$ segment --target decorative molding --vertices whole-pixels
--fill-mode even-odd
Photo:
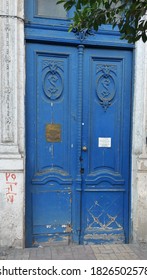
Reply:
[[[93,34],[95,33],[90,30],[86,28],[87,29],[81,29],[83,30],[79,31],[75,28],[71,31],[74,31],[72,32],[76,34],[75,35],[81,42],[85,40],[89,35],[95,35]]]
[[[1,97],[2,95],[1,104],[1,141],[3,144],[8,143],[13,143],[14,141],[12,129],[13,116],[12,115],[12,109],[11,111],[13,99],[12,97],[13,95],[13,89],[10,85],[10,68],[12,61],[11,63],[10,46],[10,37],[11,27],[10,22],[8,16],[7,18],[1,19],[1,30],[3,38],[1,46],[1,72],[1,82],[2,80],[1,89]],[[6,8],[6,14],[10,13],[9,12],[9,2],[10,1],[6,0],[6,5],[5,10]],[[2,48],[2,43],[3,45],[3,51]]]
[[[44,60],[43,63],[43,84],[43,88],[44,92],[49,99],[53,101],[54,101],[60,98],[62,94],[64,86],[64,80],[63,75],[64,73],[63,62],[54,60]]]
[[[81,127],[82,123],[82,108],[83,90],[83,61],[84,49],[84,45],[79,45],[78,48],[78,126],[77,130],[78,136],[78,144],[77,159],[78,177],[77,179],[81,180],[81,174],[80,172],[81,168],[81,164],[80,160],[81,156],[81,141],[82,131]],[[81,186],[80,187],[81,189]]]
[[[13,170],[13,171],[15,170],[19,171],[19,172],[24,170],[24,163],[23,158],[18,158],[14,160],[16,161],[14,161],[13,155],[11,156],[10,154],[9,158],[1,158],[0,161],[0,171],[2,172],[6,170],[10,170],[8,171]]]
[[[104,111],[107,111],[108,107],[113,104],[112,103],[116,94],[116,71],[117,67],[114,65],[102,65],[98,64],[97,66],[96,73],[97,77],[96,82],[96,93],[100,103],[104,109]]]

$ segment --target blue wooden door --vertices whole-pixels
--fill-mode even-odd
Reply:
[[[89,48],[82,45],[74,46],[67,46],[27,43],[27,92],[26,101],[27,105],[26,118],[26,145],[27,149],[26,158],[26,182],[27,186],[26,199],[26,228],[27,246],[33,246],[53,244],[86,243],[101,243],[106,242],[121,243],[128,242],[129,234],[129,201],[130,179],[130,146],[131,86],[131,52],[127,51]]]
[[[83,72],[83,89],[82,140],[82,168],[83,172],[82,179],[82,207],[81,230],[81,243],[89,243],[87,242],[100,243],[110,242],[119,243],[128,242],[129,238],[129,220],[130,172],[130,123],[131,101],[131,54],[129,51],[84,49]]]

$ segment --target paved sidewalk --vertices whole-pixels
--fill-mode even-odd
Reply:
[[[133,244],[113,244],[109,245],[82,245],[60,246],[55,246],[35,248],[16,249],[10,248],[8,249],[4,248],[0,248],[0,260],[147,260],[147,244],[139,244],[141,245]]]

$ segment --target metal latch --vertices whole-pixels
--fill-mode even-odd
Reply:
[[[80,171],[81,174],[84,174],[84,168],[81,168]]]

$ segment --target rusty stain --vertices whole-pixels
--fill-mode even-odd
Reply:
[[[71,225],[69,223],[66,227],[66,228],[65,232],[68,233],[72,232],[71,231]]]

